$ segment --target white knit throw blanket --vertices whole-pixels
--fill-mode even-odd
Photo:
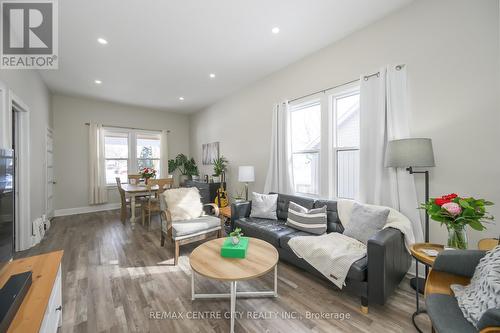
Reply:
[[[312,266],[326,277],[340,289],[345,285],[345,280],[348,272],[352,264],[366,255],[367,251],[366,245],[354,239],[339,233],[333,232],[334,233],[325,234],[318,236],[299,236],[289,239],[288,244],[297,256],[304,259]]]
[[[473,276],[469,285],[463,286],[454,284],[450,286],[453,291],[459,306],[467,320],[477,327],[478,322],[483,314],[489,309],[500,308],[500,246],[497,246],[486,254],[480,261],[476,268]]]

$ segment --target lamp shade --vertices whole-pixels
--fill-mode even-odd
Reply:
[[[431,167],[435,166],[434,155],[433,153],[432,140],[428,138],[413,138],[409,139],[402,139],[389,141],[386,148],[385,165],[387,167],[401,168],[412,167]]]
[[[238,179],[239,182],[254,182],[255,180],[254,166],[239,166]]]

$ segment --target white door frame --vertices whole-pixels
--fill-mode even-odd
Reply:
[[[16,124],[16,130],[18,143],[16,152],[17,162],[17,184],[16,217],[16,233],[15,237],[16,241],[16,251],[29,249],[32,245],[32,239],[33,233],[31,216],[30,193],[31,193],[30,186],[30,111],[28,107],[19,97],[9,90],[9,104],[17,111]]]
[[[46,177],[45,181],[46,191],[45,204],[46,208],[45,210],[46,214],[46,218],[49,220],[54,217],[54,208],[53,204],[54,188],[55,183],[54,174],[54,154],[53,147],[54,149],[53,138],[54,140],[53,132],[54,134],[53,128],[47,127],[46,132],[46,141],[45,148],[46,146],[45,163],[45,173]],[[52,172],[52,179],[49,179],[49,161],[48,157],[49,153],[48,149],[48,145],[49,135],[52,140],[52,147],[51,145],[52,151],[51,150],[52,158],[52,166],[51,164]],[[49,187],[52,187],[52,203],[51,207],[49,207]],[[49,181],[53,183],[49,185]]]
[[[30,110],[26,104],[2,82],[0,82],[0,96],[4,101],[0,106],[5,110],[1,110],[3,114],[12,115],[13,108],[17,113],[16,120],[16,134],[17,138],[16,161],[16,181],[15,214],[16,218],[15,225],[15,250],[18,251],[29,249],[32,245],[32,223],[31,219],[30,190]],[[9,128],[12,128],[12,116],[7,116],[10,123]]]

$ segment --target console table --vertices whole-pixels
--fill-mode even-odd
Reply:
[[[214,203],[217,195],[217,189],[219,189],[221,185],[221,183],[220,182],[214,183],[208,183],[199,181],[187,180],[184,184],[185,187],[197,187],[200,193],[202,204],[213,203]],[[222,183],[224,187],[225,188],[226,188],[226,184]]]
[[[39,332],[56,333],[62,322],[62,289],[61,262],[63,255],[63,251],[56,251],[40,255],[15,260],[8,264],[2,271],[0,277],[0,286],[4,285],[11,275],[12,275],[32,270],[32,283],[23,301],[9,327],[7,332],[15,332],[32,333]]]

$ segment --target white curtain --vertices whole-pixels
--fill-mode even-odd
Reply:
[[[272,125],[271,148],[269,165],[264,188],[264,193],[274,192],[288,194],[294,194],[293,171],[292,164],[291,141],[290,136],[291,132],[290,127],[290,114],[288,102],[286,101],[274,105],[272,117]]]
[[[409,112],[407,102],[407,78],[405,66],[389,66],[380,70],[377,76],[361,76],[360,99],[360,124],[361,130],[360,153],[360,200],[364,203],[387,206],[397,209],[411,220],[416,242],[423,242],[423,232],[418,209],[418,204],[415,184],[413,176],[403,169],[385,168],[384,163],[386,145],[389,140],[406,138],[410,138],[409,125]]]
[[[162,130],[161,134],[160,143],[160,161],[161,167],[160,178],[168,178],[169,173],[168,168],[168,131],[166,130]]]
[[[89,204],[101,204],[107,202],[107,188],[105,170],[104,147],[104,138],[102,125],[90,121],[89,130]]]

